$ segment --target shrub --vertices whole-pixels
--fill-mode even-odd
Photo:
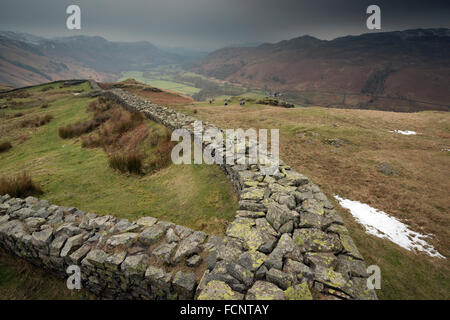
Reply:
[[[53,118],[53,116],[49,114],[47,114],[43,116],[36,116],[32,118],[26,119],[24,120],[20,123],[21,127],[39,127],[44,125],[50,122]]]
[[[131,173],[140,174],[142,171],[142,163],[143,165],[142,157],[139,153],[135,152],[129,153],[116,153],[110,156],[109,163],[110,167],[123,173],[127,172]]]
[[[0,143],[0,153],[6,152],[7,151],[12,148],[12,146],[10,142],[4,142]]]
[[[42,104],[41,107],[43,109],[47,108],[50,106],[46,103],[44,104]]]
[[[38,185],[34,183],[30,175],[25,172],[23,172],[13,177],[8,178],[4,177],[0,178],[0,194],[8,194],[12,197],[17,197],[24,198],[33,195],[37,195],[43,193],[41,189]]]
[[[166,167],[170,164],[171,160],[171,151],[174,144],[171,140],[171,134],[167,133],[165,136],[159,137],[159,141],[157,146],[153,153],[153,156],[150,162],[149,166],[150,170],[155,171],[159,170]]]
[[[90,121],[80,121],[74,124],[69,125],[64,127],[59,127],[58,132],[59,136],[64,139],[68,139],[81,136],[82,135],[88,133],[92,131],[98,126],[96,122],[92,120],[88,120]]]

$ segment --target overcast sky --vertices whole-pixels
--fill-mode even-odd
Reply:
[[[203,49],[213,49],[233,44],[253,42],[275,42],[308,34],[323,39],[330,39],[345,35],[372,32],[366,29],[366,7],[372,3],[381,6],[382,31],[402,30],[412,28],[450,27],[450,0],[430,0],[426,1],[406,0],[315,0],[311,1],[295,0],[111,0],[0,0],[0,30],[19,31],[47,37],[78,35],[100,35],[110,40],[131,41],[146,40],[158,45],[164,45]],[[78,31],[70,31],[66,29],[66,7],[71,4],[78,4],[81,9],[82,30]]]

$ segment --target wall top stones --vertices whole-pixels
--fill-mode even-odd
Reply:
[[[8,196],[0,197],[0,245],[18,255],[38,265],[43,266],[63,275],[67,265],[81,264],[83,286],[104,298],[184,299],[376,299],[375,291],[367,289],[366,280],[367,276],[364,261],[342,220],[319,187],[281,161],[278,172],[272,176],[264,175],[258,165],[226,164],[220,166],[232,183],[239,196],[239,207],[234,221],[230,223],[223,238],[213,236],[149,217],[133,222],[108,216],[99,216],[72,208],[57,207],[36,198],[12,199]],[[185,128],[193,133],[194,118],[150,102],[120,89],[101,92],[107,97],[114,100],[130,111],[142,112],[146,117],[171,129]],[[203,122],[203,131],[215,126]]]

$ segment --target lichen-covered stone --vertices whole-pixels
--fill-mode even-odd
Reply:
[[[253,285],[248,291],[245,297],[246,300],[285,300],[285,296],[283,291],[274,284],[266,281],[256,281]]]
[[[233,262],[227,262],[226,265],[226,269],[228,273],[232,276],[237,279],[247,287],[251,285],[253,281],[254,274],[250,271],[240,265]]]
[[[50,249],[50,255],[54,256],[59,257],[60,255],[61,250],[64,245],[66,240],[67,240],[68,236],[64,234],[64,235],[57,236],[51,243],[49,247]]]
[[[171,274],[158,267],[153,267],[151,266],[147,268],[145,274],[145,278],[149,281],[151,285],[152,291],[154,291],[157,296],[162,297],[170,293],[170,286]]]
[[[299,280],[300,281],[308,281],[313,280],[314,276],[314,272],[311,268],[304,264],[300,262],[289,259],[287,259],[283,267],[283,271],[290,274],[294,275],[295,279]]]
[[[346,293],[350,292],[352,285],[353,284],[340,273],[335,271],[331,268],[326,268],[319,266],[315,269],[315,280],[329,287],[340,290]]]
[[[95,249],[90,251],[84,260],[98,267],[103,268],[103,265],[108,257],[108,256],[103,250],[97,249]]]
[[[363,260],[363,258],[361,254],[359,252],[351,237],[349,235],[345,234],[340,234],[339,236],[343,247],[345,252],[349,255],[357,259]]]
[[[242,300],[244,295],[234,291],[225,283],[226,282],[214,280],[209,282],[206,286],[201,292],[198,297],[198,300]]]
[[[128,246],[132,245],[139,235],[138,233],[132,233],[126,232],[128,233],[124,233],[112,236],[106,241],[106,244],[111,247],[124,246]]]
[[[314,214],[319,215],[324,215],[324,208],[322,204],[318,201],[315,199],[307,199],[303,201],[301,206],[304,211]]]
[[[158,226],[154,225],[146,228],[144,230],[139,236],[139,242],[145,245],[151,245],[159,241],[163,237],[165,233],[164,229]]]
[[[254,188],[246,188],[240,196],[241,201],[242,200],[250,200],[259,201],[263,199],[264,197],[264,188],[260,188],[256,187]]]
[[[337,239],[333,237],[318,229],[312,228],[306,229],[296,229],[293,236],[296,246],[301,247],[305,251],[328,252],[337,252],[341,250],[341,245]]]
[[[136,223],[145,227],[149,227],[155,225],[157,223],[158,219],[151,217],[142,217],[136,221]]]
[[[107,269],[114,271],[118,271],[121,264],[125,259],[127,255],[127,252],[125,251],[120,251],[111,255],[110,255],[105,259],[104,264]]]
[[[294,219],[293,213],[291,211],[286,205],[282,205],[272,202],[267,205],[268,209],[266,217],[267,220],[274,229],[278,231],[283,225],[290,221]]]
[[[335,268],[337,264],[337,260],[336,256],[332,253],[328,252],[308,252],[306,253],[305,254],[305,262],[315,268],[319,266],[323,267],[328,268],[332,267],[333,269]]]
[[[294,279],[292,275],[288,273],[286,273],[274,268],[272,268],[266,273],[266,277],[267,281],[271,282],[279,286],[280,288],[285,289],[293,285]]]
[[[197,231],[193,233],[183,240],[180,243],[174,255],[173,262],[176,264],[180,262],[181,260],[185,258],[201,251],[200,245],[204,242],[207,236],[205,233]]]
[[[121,265],[121,269],[126,275],[141,276],[143,277],[148,267],[147,261],[149,257],[145,254],[136,254],[138,255],[127,256]]]
[[[171,262],[171,257],[177,246],[177,244],[175,243],[163,243],[157,247],[153,250],[152,255],[156,257],[157,259],[158,260],[166,264],[170,264]]]
[[[265,261],[267,257],[266,255],[260,252],[256,251],[245,251],[239,258],[238,263],[245,268],[253,272],[260,268],[260,267]]]
[[[291,287],[287,288],[284,293],[285,293],[285,296],[286,300],[312,300],[312,295],[307,284],[308,283],[301,283]]]

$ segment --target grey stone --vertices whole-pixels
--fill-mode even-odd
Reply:
[[[108,256],[103,250],[97,249],[93,249],[95,250],[91,250],[83,261],[86,261],[93,265],[94,265],[100,268],[103,268],[103,265],[108,257]]]
[[[163,269],[151,266],[147,268],[145,274],[145,278],[147,278],[151,285],[152,289],[157,295],[161,297],[166,295],[170,293],[170,286],[171,274],[164,271]]]
[[[272,283],[265,281],[256,281],[253,285],[248,291],[245,298],[247,300],[285,300],[285,296],[282,290]]]
[[[173,280],[172,282],[174,290],[178,293],[179,297],[184,300],[192,299],[194,295],[196,283],[196,278],[194,273],[188,273],[180,271],[178,271],[175,275]]]
[[[242,300],[244,296],[243,294],[233,291],[225,282],[221,281],[214,280],[210,281],[200,293],[197,300]]]
[[[175,231],[178,236],[182,239],[186,238],[194,232],[195,231],[191,229],[183,226],[178,225],[176,226],[175,227]]]
[[[69,257],[73,264],[74,264],[78,265],[81,261],[89,252],[91,248],[89,245],[85,244],[84,245],[70,255],[70,257]]]
[[[39,229],[41,225],[43,225],[46,221],[42,218],[30,217],[25,219],[25,224],[31,233]]]
[[[125,251],[120,251],[118,252],[108,256],[104,262],[105,267],[110,270],[114,271],[118,271],[122,262],[124,261],[127,255],[127,252]]]
[[[67,235],[59,235],[61,236],[57,236],[52,242],[49,247],[50,249],[50,255],[54,256],[59,257],[60,255],[61,250],[64,245],[64,244],[68,237]]]
[[[240,202],[239,200],[238,209],[240,210],[244,210],[258,212],[267,212],[267,208],[265,205],[251,201],[241,200]]]
[[[37,232],[33,232],[32,237],[32,244],[38,247],[43,247],[48,245],[51,241],[53,237],[53,230],[51,229],[45,229],[45,230]]]
[[[306,253],[305,254],[305,262],[315,268],[319,266],[321,266],[327,268],[335,268],[337,264],[337,260],[335,255],[333,253],[327,252],[308,252]]]
[[[79,234],[72,237],[68,238],[66,242],[61,251],[60,256],[63,257],[69,256],[72,252],[79,248],[83,243],[83,238],[84,234]]]
[[[136,223],[145,227],[149,227],[155,225],[157,223],[158,219],[151,217],[142,217],[136,221]]]
[[[312,281],[314,277],[314,271],[306,265],[300,262],[294,260],[288,259],[287,259],[283,267],[283,271],[287,273],[289,273],[295,276],[295,279],[297,279],[300,281]]]
[[[162,243],[162,244],[153,250],[152,255],[156,257],[158,260],[163,262],[166,264],[170,264],[171,262],[171,257],[177,245],[176,243]]]
[[[342,247],[338,239],[335,238],[318,229],[312,228],[306,229],[296,229],[293,236],[296,246],[301,247],[304,251],[327,252],[339,252],[342,248]]]
[[[173,260],[175,264],[179,263],[181,260],[195,253],[199,253],[201,251],[200,244],[203,243],[207,236],[205,233],[197,231],[192,234],[180,242],[179,246],[176,252],[175,253]]]
[[[260,268],[260,266],[264,263],[267,258],[268,257],[264,254],[260,252],[256,251],[247,251],[242,254],[239,258],[238,263],[245,268],[253,272]]]
[[[175,231],[171,228],[167,230],[166,235],[166,240],[168,243],[177,242],[179,241],[179,237],[176,235]]]
[[[198,255],[193,255],[193,256],[187,259],[186,261],[186,265],[190,267],[196,267],[200,265],[202,261],[202,258]]]
[[[145,228],[144,230],[139,236],[139,242],[145,245],[151,245],[159,241],[163,237],[165,232],[164,229],[156,225]]]
[[[14,212],[14,216],[17,216],[18,218],[23,220],[30,217],[34,216],[35,212],[35,211],[29,208],[23,208]]]
[[[121,234],[115,235],[110,237],[106,242],[107,245],[111,247],[124,246],[128,246],[132,245],[139,235],[138,233],[123,233]]]
[[[277,269],[273,268],[271,268],[266,274],[266,279],[271,282],[277,285],[281,288],[285,290],[289,287],[293,285],[293,278],[291,274],[283,272]]]
[[[237,279],[247,287],[248,287],[252,284],[254,275],[253,272],[250,271],[241,266],[240,265],[233,262],[227,262],[226,265],[226,269],[228,273],[232,276]]]
[[[276,203],[271,203],[268,205],[268,209],[266,217],[267,220],[274,229],[278,231],[284,224],[294,219],[294,217],[290,210],[289,210],[287,206],[283,205],[280,205]]]
[[[80,233],[83,231],[75,224],[73,223],[64,223],[55,230],[55,236],[58,236],[62,234],[65,234],[70,237]]]
[[[149,257],[145,254],[138,254],[136,255],[126,257],[122,264],[121,265],[121,269],[125,274],[126,275],[141,276],[143,277],[148,267],[147,261]]]

